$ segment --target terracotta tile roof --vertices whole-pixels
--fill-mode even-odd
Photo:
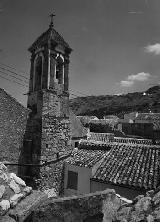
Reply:
[[[114,140],[114,134],[112,133],[98,133],[90,132],[89,138],[87,139],[98,141],[106,142],[112,140]]]
[[[127,143],[138,144],[153,145],[152,140],[148,139],[141,139],[133,138],[125,137],[127,138],[123,137],[114,137],[114,142],[123,143]]]
[[[98,150],[93,150],[75,149],[72,153],[70,157],[66,159],[66,161],[65,162],[70,164],[73,165],[84,167],[92,168],[101,158],[105,155],[106,151]]]
[[[114,143],[108,142],[104,142],[100,141],[88,140],[82,139],[79,141],[79,145],[78,147],[79,149],[94,150],[110,150],[112,148],[113,144]]]
[[[157,187],[159,182],[159,151],[160,147],[156,146],[138,145],[117,144],[109,151],[93,176],[93,178],[105,182],[110,182],[114,184],[129,186],[133,186],[139,188],[152,189]]]
[[[113,133],[96,133],[90,132],[90,133],[87,138],[89,140],[97,141],[106,142],[110,142],[127,143],[140,144],[153,145],[152,140],[148,139],[139,139],[135,138],[123,137],[115,137]]]
[[[160,121],[160,113],[138,113],[137,118],[136,116],[135,120],[142,120],[155,121],[155,120]]]

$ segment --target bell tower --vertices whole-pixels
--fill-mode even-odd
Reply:
[[[23,143],[23,148],[21,154],[21,162],[28,164],[41,164],[45,162],[53,160],[56,157],[57,151],[62,153],[70,149],[70,144],[71,137],[70,132],[69,109],[69,93],[68,89],[69,85],[69,80],[68,76],[69,72],[69,57],[72,50],[68,44],[58,32],[54,29],[53,20],[53,13],[51,16],[51,21],[48,30],[38,37],[34,43],[29,47],[29,51],[31,54],[31,61],[30,76],[28,97],[27,106],[31,111],[27,125]],[[38,170],[30,169],[26,168],[19,173],[22,174],[38,177]]]
[[[36,40],[29,49],[31,53],[31,68],[30,75],[29,92],[27,105],[32,111],[37,113],[37,115],[48,114],[52,116],[59,117],[69,117],[69,106],[68,101],[69,97],[69,93],[68,89],[69,85],[68,77],[69,65],[69,56],[72,51],[68,44],[64,40],[62,36],[54,29],[53,22],[53,13],[51,16],[51,22],[48,30],[39,37]],[[37,96],[41,93],[45,95],[43,98],[43,105],[41,99]]]

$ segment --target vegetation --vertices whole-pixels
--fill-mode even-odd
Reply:
[[[71,100],[70,101],[70,106],[73,111],[76,115],[93,115],[98,117],[99,118],[103,118],[103,116],[108,115],[116,115],[121,118],[122,118],[125,113],[134,112],[132,111],[145,112],[150,112],[148,111],[156,112],[160,112],[160,86],[155,86],[150,88],[145,92],[140,92],[130,93],[123,95],[104,95],[98,96],[78,97]]]

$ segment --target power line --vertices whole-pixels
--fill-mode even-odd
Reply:
[[[20,76],[25,79],[28,80],[30,80],[28,78],[16,72],[10,70],[1,66],[0,67],[0,68],[4,70],[12,73],[16,75]]]
[[[17,71],[16,74],[17,74],[17,72],[21,72],[21,71],[19,71],[15,68],[16,67],[10,66],[3,63],[0,63],[1,65]],[[25,78],[25,79],[29,80],[29,78],[26,77],[26,73],[23,72],[24,75],[18,74],[21,75],[21,77]],[[25,75],[25,76],[24,75]]]
[[[29,82],[29,78],[28,78],[25,76],[21,75],[21,74],[14,71],[12,71],[6,68],[0,66],[0,68],[13,74],[17,76],[21,76],[21,77],[26,79],[26,80],[24,80],[14,77],[15,78],[21,81],[24,81],[25,83],[29,83],[26,81],[27,79]],[[70,89],[69,91],[76,92],[78,93],[79,95],[74,95],[76,94],[70,93],[71,94],[77,97],[81,97],[79,96],[80,95],[87,96],[88,96],[88,95],[77,90]],[[0,63],[2,65],[6,67],[8,67],[13,70],[15,70],[19,72],[17,69],[12,66],[7,65],[3,63]]]
[[[15,75],[10,73],[4,73],[7,75],[11,76],[16,79],[23,82],[24,81],[24,83],[28,83],[28,82],[17,77],[13,76]],[[0,70],[1,69],[3,70],[5,69],[2,69],[0,66]]]
[[[22,84],[18,82],[7,78],[1,75],[0,74],[0,78],[2,78],[11,82],[13,82],[24,87],[29,87],[26,85]],[[7,74],[1,71],[0,72],[0,73],[5,74]]]

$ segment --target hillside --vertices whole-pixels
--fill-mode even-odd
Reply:
[[[103,118],[104,115],[110,115],[112,114],[117,115],[122,118],[124,113],[128,113],[134,111],[145,112],[149,112],[150,109],[153,112],[160,112],[160,86],[155,86],[150,88],[146,91],[144,96],[144,92],[138,92],[130,93],[123,95],[104,95],[98,96],[78,97],[71,100],[70,101],[70,106],[73,111],[76,115],[94,115],[98,117],[99,118]]]

